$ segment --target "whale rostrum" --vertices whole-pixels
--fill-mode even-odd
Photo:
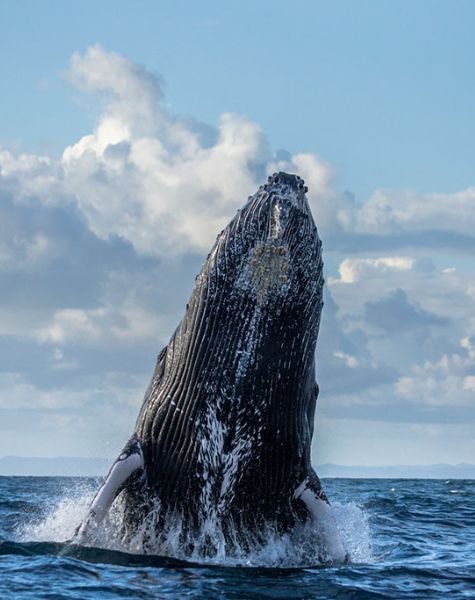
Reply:
[[[84,539],[100,525],[113,503],[121,503],[123,536],[132,536],[154,510],[154,530],[147,535],[160,540],[171,518],[180,523],[180,542],[185,550],[211,555],[216,551],[212,532],[218,528],[226,545],[248,548],[259,542],[261,532],[269,528],[283,535],[297,527],[326,527],[335,560],[346,558],[335,524],[328,515],[328,501],[311,463],[311,445],[318,388],[315,378],[315,351],[323,301],[322,247],[306,196],[307,188],[298,176],[277,172],[251,196],[216,240],[197,278],[183,318],[167,345],[160,353],[132,435],[98,492],[76,536]]]

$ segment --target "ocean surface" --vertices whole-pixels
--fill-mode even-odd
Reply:
[[[90,478],[38,477],[0,477],[0,598],[65,599],[140,598],[267,599],[272,598],[295,599],[451,598],[475,598],[475,480],[412,480],[328,479],[323,481],[346,548],[352,559],[350,564],[333,566],[318,563],[318,548],[312,564],[300,564],[298,548],[289,547],[290,541],[273,541],[259,554],[237,563],[225,557],[203,564],[191,563],[175,558],[126,553],[116,548],[86,548],[67,544],[86,509],[99,480]]]

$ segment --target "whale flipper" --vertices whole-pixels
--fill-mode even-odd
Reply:
[[[82,537],[90,531],[91,527],[95,527],[101,523],[105,517],[115,499],[122,490],[134,484],[141,483],[145,483],[145,471],[142,447],[138,440],[132,437],[128,442],[117,459],[112,466],[106,478],[97,492],[91,505],[87,516],[75,533],[75,537]]]
[[[333,562],[348,562],[349,558],[348,554],[345,550],[337,524],[334,517],[330,511],[330,504],[321,486],[319,478],[312,469],[310,474],[298,487],[294,492],[293,499],[302,502],[307,510],[311,520],[320,527],[325,539],[328,556]]]

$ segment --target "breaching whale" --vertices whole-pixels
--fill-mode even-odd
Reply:
[[[78,529],[75,539],[84,539],[98,527],[114,502],[120,502],[123,536],[132,536],[154,512],[153,529],[146,534],[159,540],[171,521],[180,525],[180,540],[185,552],[212,556],[216,551],[216,530],[225,544],[251,550],[265,530],[285,534],[298,527],[319,527],[325,530],[329,555],[335,562],[347,558],[337,528],[329,512],[327,498],[311,463],[310,453],[318,388],[315,377],[315,351],[323,302],[322,247],[306,196],[307,189],[300,177],[280,172],[268,178],[217,238],[196,281],[183,318],[167,345],[160,353],[132,435],[93,500],[89,513]]]

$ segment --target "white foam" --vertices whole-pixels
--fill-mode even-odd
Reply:
[[[76,529],[86,516],[90,505],[95,495],[95,490],[91,489],[86,489],[82,486],[76,488],[62,498],[55,504],[50,507],[42,516],[36,515],[30,517],[30,520],[20,525],[17,531],[17,535],[21,541],[32,541],[39,542],[43,541],[64,542],[72,538]]]
[[[339,503],[335,503],[331,505],[330,510],[338,526],[344,547],[349,554],[351,562],[356,563],[369,563],[374,561],[372,547],[368,513],[354,503],[343,504]]]
[[[259,531],[260,541],[254,545],[252,551],[242,549],[238,542],[237,531],[231,534],[236,539],[230,552],[229,539],[226,545],[220,524],[207,522],[206,529],[195,537],[195,550],[189,552],[183,546],[183,534],[180,517],[176,515],[167,519],[158,540],[156,534],[160,510],[151,511],[148,517],[136,530],[133,535],[124,540],[122,525],[122,509],[120,501],[114,504],[109,515],[92,538],[83,541],[87,545],[138,554],[150,554],[165,555],[199,562],[233,566],[292,567],[304,567],[333,561],[326,548],[332,548],[331,541],[322,539],[322,529],[309,526],[296,528],[292,534],[279,535],[270,525],[267,531]],[[84,518],[94,495],[93,491],[77,488],[61,499],[41,520],[33,519],[23,524],[17,532],[21,541],[43,541],[64,542],[72,539],[75,531]],[[329,511],[336,521],[345,549],[353,563],[367,563],[373,561],[371,538],[367,513],[355,504],[334,503]],[[201,550],[204,539],[211,540],[215,553],[211,558],[204,558]]]

